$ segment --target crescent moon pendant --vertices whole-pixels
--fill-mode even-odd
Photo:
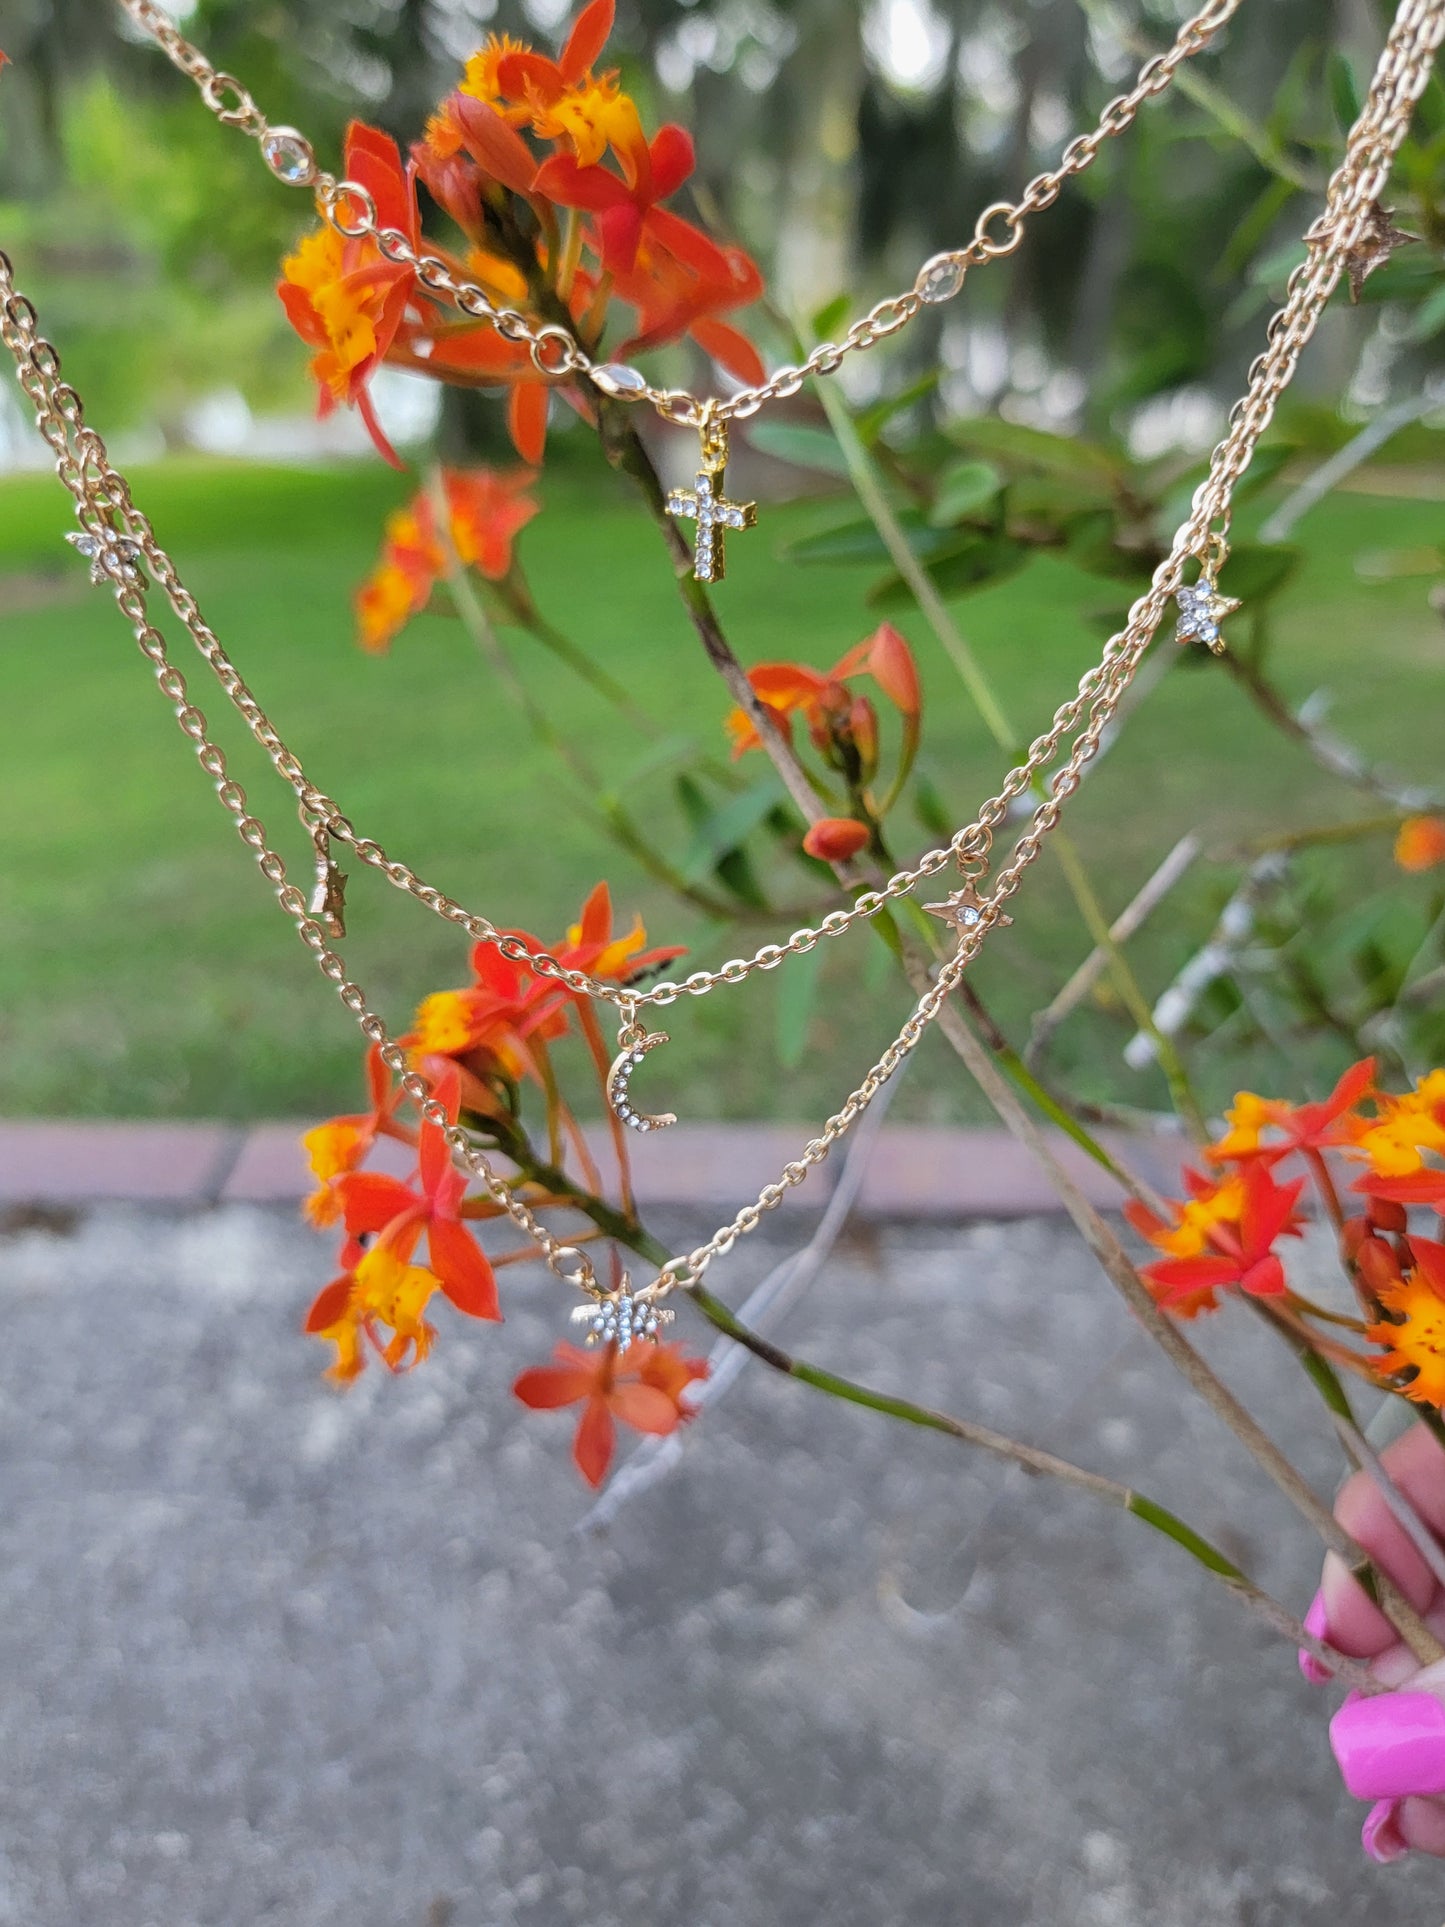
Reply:
[[[630,1128],[642,1132],[664,1129],[676,1123],[678,1119],[674,1113],[651,1114],[639,1111],[633,1104],[630,1094],[631,1078],[644,1057],[649,1051],[669,1041],[668,1032],[653,1032],[642,1037],[619,1053],[613,1062],[607,1078],[606,1093],[609,1103],[620,1120]]]

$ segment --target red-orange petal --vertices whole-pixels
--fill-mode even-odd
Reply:
[[[352,1274],[346,1273],[329,1282],[317,1296],[309,1310],[304,1323],[304,1330],[311,1335],[322,1332],[339,1323],[348,1309],[353,1283]]]
[[[579,1421],[573,1447],[574,1460],[586,1481],[595,1488],[602,1483],[612,1458],[615,1445],[615,1429],[612,1416],[605,1401],[599,1397],[589,1399]]]

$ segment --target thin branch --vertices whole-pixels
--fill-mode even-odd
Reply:
[[[1193,832],[1182,837],[1109,929],[1116,946],[1131,939],[1185,875],[1202,853],[1202,840]],[[1108,952],[1100,945],[1091,952],[1046,1008],[1034,1017],[1024,1060],[1032,1066],[1046,1050],[1055,1031],[1092,990],[1109,966]]]
[[[1425,786],[1403,784],[1387,771],[1372,767],[1355,748],[1323,727],[1323,717],[1328,708],[1327,692],[1318,691],[1293,710],[1281,693],[1256,665],[1226,647],[1218,659],[1244,689],[1267,720],[1303,748],[1328,773],[1361,790],[1378,797],[1404,815],[1445,808],[1445,793]]]
[[[1265,544],[1286,543],[1299,521],[1345,479],[1384,446],[1400,429],[1422,418],[1439,404],[1439,395],[1428,391],[1385,407],[1348,442],[1316,468],[1261,525],[1256,539]]]
[[[1378,1489],[1387,1508],[1405,1532],[1431,1572],[1437,1584],[1445,1591],[1445,1549],[1436,1535],[1423,1520],[1394,1480],[1378,1455],[1358,1428],[1337,1412],[1332,1412],[1332,1419],[1346,1453],[1360,1470],[1364,1470]]]
[[[1172,1038],[1187,1024],[1206,989],[1232,968],[1243,945],[1254,933],[1258,899],[1283,878],[1288,860],[1285,854],[1271,852],[1256,860],[1222,910],[1209,940],[1184,964],[1153,1006],[1153,1030]],[[1153,1036],[1140,1030],[1124,1048],[1124,1061],[1133,1069],[1143,1068],[1155,1054]]]

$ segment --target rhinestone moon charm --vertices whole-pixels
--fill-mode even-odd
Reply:
[[[674,1113],[650,1114],[638,1110],[633,1104],[630,1093],[630,1083],[633,1075],[648,1052],[670,1040],[667,1032],[653,1032],[634,1036],[624,1043],[609,1071],[606,1089],[607,1099],[618,1118],[631,1129],[642,1132],[665,1129],[678,1121]]]

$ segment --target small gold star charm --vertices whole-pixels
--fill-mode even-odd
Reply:
[[[1212,576],[1204,574],[1195,585],[1180,587],[1175,598],[1180,613],[1174,637],[1178,643],[1202,642],[1215,654],[1222,654],[1226,646],[1219,624],[1243,606],[1238,599],[1224,596],[1218,592]]]
[[[986,905],[973,880],[952,893],[944,902],[924,905],[925,911],[951,926],[962,936],[979,927],[983,921]],[[999,911],[992,920],[996,928],[1012,925],[1013,919]]]
[[[1393,226],[1393,210],[1387,209],[1376,200],[1370,207],[1356,243],[1347,253],[1346,262],[1352,302],[1358,303],[1368,276],[1376,269],[1385,264],[1396,249],[1419,240],[1418,236]]]

